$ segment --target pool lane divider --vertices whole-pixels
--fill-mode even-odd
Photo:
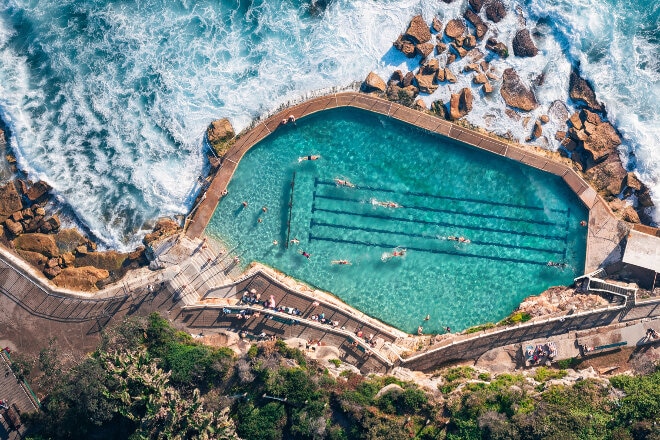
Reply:
[[[525,205],[478,199],[453,197],[426,193],[405,191],[400,192],[390,189],[373,187],[361,185],[357,185],[346,189],[351,190],[365,190],[405,195],[406,196],[415,196],[440,199],[461,202],[467,202],[485,204],[489,205],[510,207],[544,211],[546,210],[546,208],[532,205]],[[328,186],[337,186],[337,184],[333,181],[322,180],[317,177],[315,179],[315,186],[323,185]],[[555,208],[551,208],[547,211],[562,213],[566,213],[568,210]]]
[[[436,249],[430,249],[415,247],[405,247],[409,251],[415,251],[431,253],[483,259],[515,263],[547,266],[548,261],[539,262],[539,261],[497,256],[492,256],[473,254],[461,252]],[[310,242],[314,240],[357,245],[390,249],[394,249],[401,246],[389,244],[368,242],[364,241],[343,239],[319,236],[315,236],[310,231],[308,238]]]
[[[292,178],[290,185],[291,187],[290,192],[290,196],[288,206],[287,232],[287,235],[285,244],[285,248],[289,247],[290,238],[291,224],[294,196],[295,180],[296,176],[296,172],[294,169],[293,173]]]
[[[514,217],[500,216],[492,214],[483,214],[467,211],[465,212],[454,210],[408,205],[399,204],[399,208],[384,208],[387,209],[404,209],[419,210],[429,212],[435,212],[439,213],[461,215],[470,217],[485,218],[489,218],[514,222],[521,222],[549,226],[564,226],[564,224],[555,222],[540,220],[529,219]],[[370,201],[332,196],[318,195],[314,190],[314,199],[321,199],[350,202],[362,204],[370,204]]]
[[[436,221],[431,221],[388,216],[368,213],[357,213],[355,212],[320,208],[313,204],[312,207],[312,213],[321,212],[342,215],[354,216],[381,219],[388,221],[397,221],[416,224],[421,224],[441,226],[446,226],[456,228],[461,228],[480,231],[500,233],[525,236],[542,238],[550,240],[556,240],[566,242],[566,235],[562,236],[539,234],[521,231],[507,230],[493,228],[465,225]]]
[[[439,242],[452,242],[444,238],[439,238],[436,236],[427,234],[406,232],[400,232],[388,230],[373,228],[335,224],[320,222],[312,218],[310,221],[310,229],[317,227],[325,227],[350,230],[361,231],[379,234],[401,235],[416,238],[423,238]],[[565,255],[566,249],[561,250],[509,244],[476,240],[471,240],[469,245],[502,247],[512,249],[518,249],[562,255]]]

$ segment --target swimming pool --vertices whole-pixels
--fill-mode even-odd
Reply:
[[[333,294],[355,308],[411,334],[422,324],[425,332],[441,332],[446,325],[456,330],[505,318],[525,297],[536,294],[553,285],[566,285],[583,272],[587,230],[579,225],[589,214],[573,192],[558,177],[420,130],[381,115],[348,107],[317,113],[281,128],[246,153],[205,231],[234,249],[244,263],[256,260]],[[391,257],[396,248],[406,250],[404,257]],[[299,156],[320,155],[320,159],[299,161]],[[337,185],[335,179],[347,181],[354,187]],[[566,266],[547,266],[548,262],[562,263]],[[347,260],[350,264],[332,264],[339,260]]]

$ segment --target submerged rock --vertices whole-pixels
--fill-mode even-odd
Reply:
[[[230,142],[235,136],[234,130],[229,120],[224,118],[212,122],[207,129],[206,134],[208,140],[211,146],[215,151],[218,156],[223,156],[230,144]]]
[[[513,50],[515,55],[521,57],[533,57],[538,54],[538,50],[533,41],[530,34],[528,29],[520,29],[516,34],[513,40],[512,44]]]
[[[503,78],[503,83],[500,92],[507,105],[525,111],[530,111],[538,107],[538,103],[534,94],[530,89],[526,87],[514,69],[509,68],[504,71]]]

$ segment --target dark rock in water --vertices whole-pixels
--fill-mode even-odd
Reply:
[[[310,13],[313,15],[319,15],[323,13],[331,3],[333,1],[331,0],[311,0],[310,3]]]
[[[483,21],[480,16],[476,14],[470,9],[466,9],[463,16],[467,20],[475,27],[475,35],[478,40],[482,39],[488,30],[488,26]]]
[[[643,185],[641,181],[639,181],[639,180],[633,172],[628,172],[626,179],[626,185],[633,190],[637,191],[641,190]]]
[[[414,73],[412,72],[407,72],[403,79],[402,84],[403,88],[405,88],[411,85],[414,78]]]
[[[456,54],[450,52],[447,56],[446,64],[448,65],[452,63],[456,60]]]
[[[235,137],[235,132],[229,120],[224,118],[212,122],[208,128],[207,127],[206,135],[210,145],[218,156],[223,156],[229,146],[231,141]]]
[[[435,32],[440,33],[442,29],[442,23],[439,19],[438,17],[434,17],[432,21],[432,28]]]
[[[392,74],[388,82],[388,84],[392,83],[394,80],[395,85],[400,86],[402,81],[403,81],[404,76],[401,70],[395,70]]]
[[[500,93],[508,106],[525,111],[530,111],[538,107],[538,103],[534,94],[530,89],[526,87],[513,68],[507,68],[503,74],[503,81]]]
[[[85,245],[87,239],[76,229],[70,228],[68,229],[62,229],[55,235],[55,239],[60,253],[62,254],[75,251],[78,246]]]
[[[432,103],[430,111],[435,114],[439,117],[443,119],[448,119],[448,113],[445,105],[443,101],[441,100],[437,100]]]
[[[516,34],[513,40],[512,44],[513,50],[515,55],[521,57],[532,57],[537,56],[538,50],[531,38],[530,34],[528,29],[520,29]]]
[[[429,27],[421,15],[416,15],[411,21],[407,30],[404,35],[405,38],[416,44],[423,43],[430,41],[431,35]]]
[[[425,58],[433,52],[434,47],[433,43],[428,42],[424,43],[421,43],[415,46],[416,53],[422,56],[422,58]]]
[[[536,121],[533,128],[532,134],[532,138],[537,139],[541,137],[543,132],[543,130],[540,121]]]
[[[13,182],[7,182],[4,186],[0,186],[0,222],[1,222],[15,212],[23,209],[21,198]]]
[[[491,37],[487,40],[486,47],[487,49],[492,51],[499,55],[502,58],[508,58],[509,54],[507,46],[503,43],[496,40],[496,39]]]
[[[450,43],[449,47],[460,57],[463,58],[467,55],[468,51],[464,48],[455,44],[456,43]]]
[[[481,10],[484,3],[484,0],[469,0],[469,4],[472,9],[477,13],[479,13]]]
[[[571,71],[569,85],[569,93],[571,99],[585,103],[587,107],[595,111],[603,111],[603,106],[597,100],[593,89],[589,83],[579,75],[579,73],[575,67]]]
[[[473,35],[468,35],[465,39],[463,43],[464,48],[469,50],[475,48],[477,44],[477,40],[475,36]]]
[[[444,31],[446,36],[450,38],[455,39],[463,35],[466,31],[466,27],[462,20],[458,19],[451,19],[447,24]]]
[[[453,120],[457,120],[463,117],[469,113],[472,109],[472,101],[473,99],[471,89],[467,88],[463,88],[460,93],[451,95],[450,104],[450,118]]]
[[[363,84],[363,90],[366,92],[371,92],[375,91],[385,93],[387,86],[384,80],[373,71],[368,74]]]
[[[32,202],[34,202],[40,199],[48,193],[52,188],[50,185],[43,181],[39,181],[29,188],[26,195],[28,199]]]
[[[639,205],[642,207],[649,207],[654,206],[654,204],[651,197],[649,188],[642,184],[642,188],[640,190],[636,191],[636,195],[638,200]]]
[[[436,53],[439,54],[440,54],[446,51],[447,49],[447,45],[443,43],[439,43],[437,44],[436,45]]]
[[[485,6],[485,11],[487,18],[495,23],[500,22],[506,15],[506,9],[502,1],[503,0],[488,0]]]

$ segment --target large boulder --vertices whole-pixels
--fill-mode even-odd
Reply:
[[[235,132],[229,120],[225,118],[221,118],[212,122],[207,129],[206,135],[210,145],[215,151],[218,156],[221,156],[225,154],[230,144],[230,142],[235,136]]]
[[[62,269],[60,273],[52,279],[52,282],[59,287],[79,291],[98,291],[96,283],[109,277],[109,271],[89,266],[85,266],[83,267],[71,267]]]
[[[472,107],[472,101],[473,99],[471,89],[467,88],[463,88],[460,93],[456,94],[451,94],[450,103],[450,118],[453,120],[457,120],[467,115],[471,111]]]
[[[437,16],[433,18],[432,23],[432,27],[435,32],[440,33],[442,29],[442,23],[438,17]]]
[[[87,243],[88,239],[83,236],[78,229],[72,228],[62,229],[55,235],[55,239],[60,255],[68,252],[72,252],[78,247]]]
[[[481,10],[484,3],[484,0],[468,0],[470,7],[472,7],[476,13],[479,13]]]
[[[39,181],[31,186],[27,191],[26,195],[28,199],[32,202],[34,202],[40,199],[46,195],[52,188],[50,185],[43,181]]]
[[[435,77],[435,74],[428,75],[422,74],[418,74],[414,76],[420,92],[425,93],[431,94],[437,90],[438,86],[434,81]]]
[[[444,31],[446,36],[450,38],[454,39],[458,38],[464,34],[466,30],[466,27],[463,21],[459,19],[451,19],[447,24]]]
[[[508,58],[509,54],[507,46],[503,42],[499,42],[494,38],[492,37],[488,39],[485,47],[489,50],[494,52],[502,58]]]
[[[14,212],[22,210],[23,208],[21,197],[16,188],[13,182],[9,182],[0,187],[0,222],[4,221],[8,217]]]
[[[400,35],[394,43],[393,42],[394,47],[401,51],[405,55],[409,58],[414,58],[416,55],[416,51],[415,44],[405,39],[403,35]]]
[[[375,92],[373,91],[384,93],[387,88],[385,81],[378,75],[373,71],[368,74],[363,84],[364,91],[369,92]]]
[[[416,44],[423,43],[430,41],[431,35],[429,27],[421,15],[416,15],[418,16],[413,17],[404,35],[409,40]]]
[[[124,263],[128,257],[128,254],[118,252],[113,250],[111,251],[86,253],[88,254],[80,256],[73,261],[73,265],[77,267],[90,266],[111,271],[115,271],[120,269],[123,267]]]
[[[529,88],[527,88],[513,68],[507,68],[503,74],[503,81],[500,92],[507,105],[525,111],[530,111],[538,107],[538,103],[534,94]]]
[[[587,107],[595,111],[603,111],[603,106],[597,101],[595,93],[589,83],[579,75],[579,73],[575,67],[571,71],[569,83],[569,94],[571,99],[585,103]]]
[[[425,58],[433,52],[435,46],[431,42],[427,42],[425,43],[421,43],[416,45],[415,48],[416,52],[424,58]]]
[[[618,156],[614,155],[605,161],[587,170],[586,175],[588,179],[598,192],[602,194],[608,200],[618,196],[624,188],[627,175],[627,171],[622,166]]]
[[[12,220],[11,218],[7,218],[5,221],[5,227],[8,233],[9,232],[12,236],[17,236],[23,233],[24,232],[24,228],[22,223],[17,221]]]
[[[413,85],[409,85],[405,87],[400,87],[394,84],[393,84],[388,87],[387,92],[387,98],[390,100],[406,106],[411,106],[413,103],[419,92],[419,90]]]
[[[503,0],[488,0],[485,6],[485,11],[487,18],[495,23],[500,22],[506,15],[506,9],[502,1]]]
[[[160,218],[157,222],[154,228],[153,232],[146,234],[143,239],[144,245],[149,245],[153,242],[164,238],[172,235],[176,233],[180,230],[179,224],[174,220],[170,218]]]
[[[518,31],[515,36],[512,43],[513,50],[515,55],[521,57],[532,57],[536,56],[538,52],[537,48],[532,40],[529,30],[525,28]]]
[[[59,251],[55,240],[55,236],[50,234],[31,233],[29,234],[24,234],[17,237],[14,241],[14,245],[17,250],[36,252],[46,256],[46,257],[51,258],[59,256]]]
[[[591,156],[594,162],[598,163],[608,157],[611,153],[615,153],[617,147],[621,144],[621,140],[613,126],[608,122],[604,122],[600,124],[593,126],[592,131],[583,142],[583,147]]]
[[[434,58],[425,61],[420,67],[420,73],[428,75],[432,75],[436,73],[439,69],[439,63],[438,59]]]
[[[478,40],[481,40],[485,35],[488,30],[488,26],[483,21],[480,16],[475,13],[470,9],[466,9],[463,16],[467,20],[475,27],[475,35]]]

